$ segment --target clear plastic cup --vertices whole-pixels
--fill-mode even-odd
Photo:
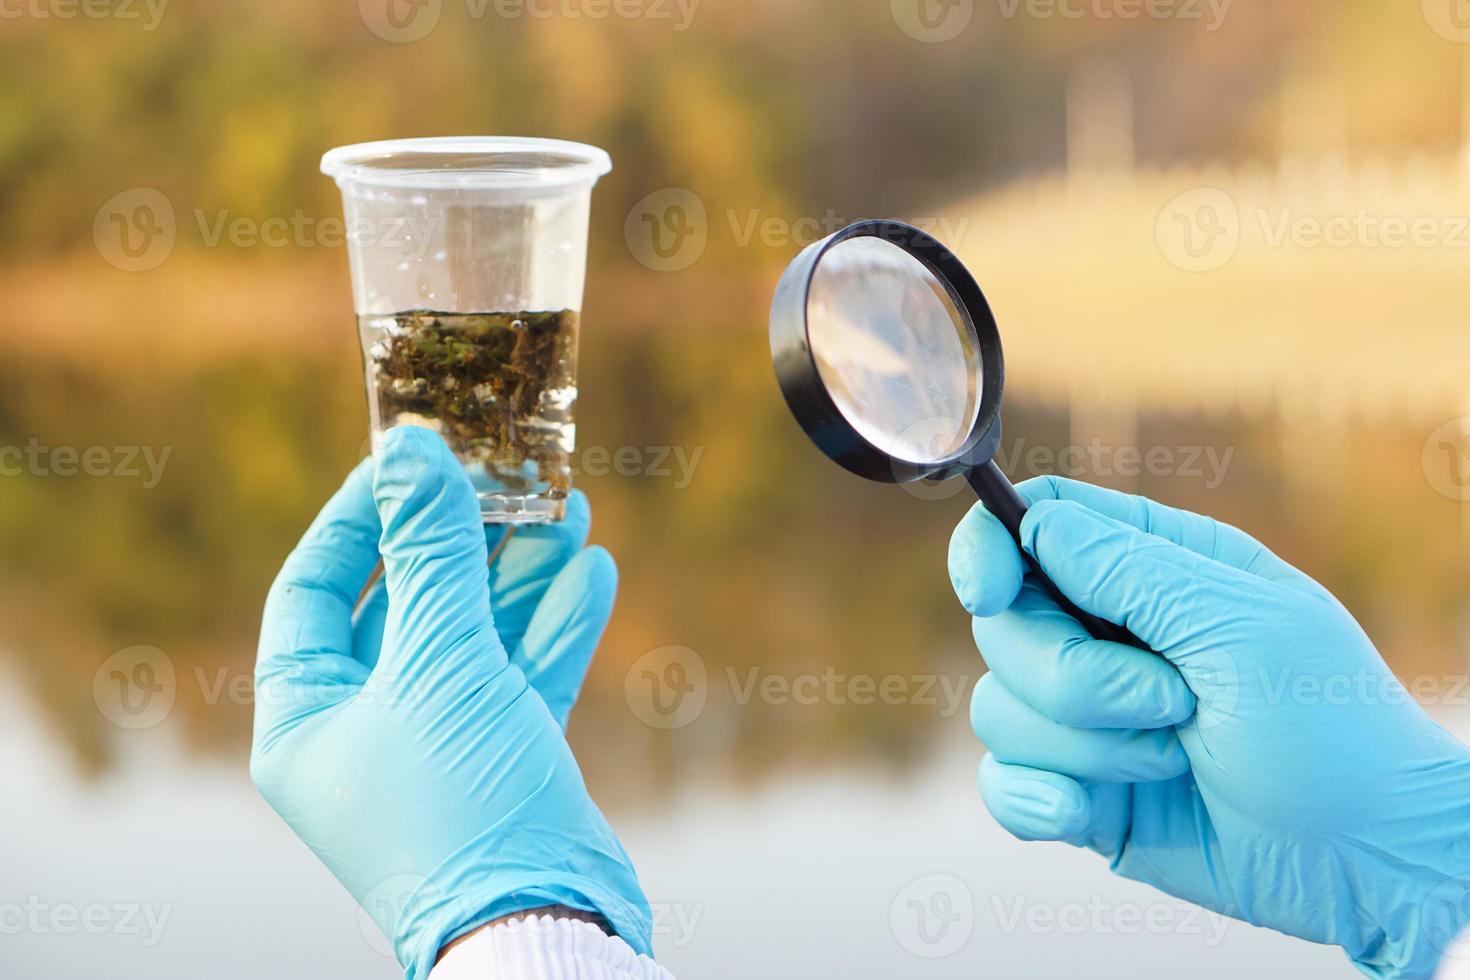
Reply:
[[[571,455],[575,448],[576,354],[585,275],[591,190],[612,167],[607,153],[595,147],[556,140],[497,137],[452,137],[366,143],[333,149],[322,158],[322,172],[335,179],[343,195],[354,302],[364,357],[373,445],[395,424],[418,424],[438,431],[470,471],[486,523],[542,523],[562,519],[571,483]]]

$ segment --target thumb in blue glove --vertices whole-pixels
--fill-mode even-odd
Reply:
[[[650,953],[651,916],[629,859],[588,795],[558,720],[502,645],[493,620],[486,537],[470,480],[437,434],[403,427],[388,434],[377,458],[356,469],[288,559],[267,600],[259,652],[252,776],[265,798],[379,923],[411,978],[425,977],[444,945],[496,917],[556,904],[597,914],[639,953]],[[571,583],[606,580],[605,560],[593,551],[554,574],[527,617],[518,651],[568,706],[611,601],[608,591],[580,605],[595,615],[581,619]],[[384,569],[382,618],[364,612],[361,637],[378,637],[377,645],[359,642],[351,607],[381,555]],[[540,589],[527,574],[527,595]]]
[[[571,492],[564,521],[514,528],[503,525],[485,525],[486,545],[491,557],[488,572],[491,607],[496,630],[512,664],[519,667],[563,728],[585,678],[590,661],[610,617],[617,588],[617,568],[610,555],[602,547],[585,547],[591,524],[590,506],[584,492]],[[376,663],[388,610],[388,598],[385,582],[379,578],[364,597],[354,619],[354,657],[370,665]]]
[[[950,565],[956,591],[973,616],[976,639],[991,669],[974,692],[971,722],[989,750],[980,771],[981,795],[999,822],[1022,839],[1066,841],[1101,853],[1117,872],[1219,912],[1313,941],[1339,945],[1371,977],[1428,977],[1470,912],[1470,752],[1433,722],[1394,678],[1360,627],[1330,593],[1238,530],[1210,519],[1071,481],[1043,477],[1021,488],[1031,507],[1022,527],[1023,545],[1079,608],[1126,626],[1162,656],[1092,639],[1025,577],[1020,553],[997,520],[978,507],[962,522],[951,545]]]

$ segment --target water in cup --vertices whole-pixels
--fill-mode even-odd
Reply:
[[[578,314],[571,310],[544,312],[451,313],[420,311],[358,318],[367,372],[372,425],[376,433],[404,423],[434,428],[469,468],[481,494],[494,494],[503,506],[531,494],[552,502],[564,501],[571,487],[571,454],[575,446],[576,352]]]
[[[553,140],[500,137],[459,137],[363,144],[330,150],[321,166],[342,188],[356,316],[361,341],[374,446],[393,425],[418,424],[438,431],[468,469],[487,523],[540,523],[562,519],[572,480],[577,356],[592,188],[611,167],[607,154],[595,147]]]

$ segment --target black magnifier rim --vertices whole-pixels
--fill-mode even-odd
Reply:
[[[992,459],[1001,435],[998,423],[1004,383],[1004,359],[998,328],[989,304],[974,277],[954,253],[922,230],[895,220],[869,220],[856,223],[803,250],[785,271],[775,293],[770,320],[772,356],[778,383],[793,415],[811,440],[830,458],[856,475],[879,482],[904,483],[955,472],[956,468],[980,465]],[[975,425],[955,454],[940,460],[921,463],[896,458],[866,439],[841,412],[823,382],[810,344],[808,306],[812,282],[820,261],[836,245],[860,237],[878,237],[911,253],[937,277],[976,333],[983,388]]]

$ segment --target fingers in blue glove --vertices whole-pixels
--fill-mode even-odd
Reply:
[[[372,495],[370,462],[358,466],[326,505],[287,560],[269,592],[265,604],[256,670],[257,700],[255,719],[258,746],[271,742],[271,733],[299,716],[347,696],[365,680],[368,667],[353,659],[352,608],[378,561],[379,518]]]
[[[1135,784],[1085,783],[1061,774],[1005,763],[988,754],[979,766],[979,787],[987,810],[1004,829],[1020,840],[1063,842],[1092,850],[1107,859],[1116,873],[1160,887],[1191,902],[1209,903],[1211,889],[1221,881],[1219,852],[1214,842],[1200,840],[1200,827],[1210,825],[1196,783],[1188,774],[1169,780]]]
[[[1037,586],[1027,583],[1009,609],[993,617],[973,620],[974,638],[992,673],[1019,699],[1057,724],[1083,729],[1147,729],[1169,727],[1186,721],[1194,712],[1196,699],[1178,670],[1163,659],[1147,651],[1092,638],[1077,621],[1057,607]]]
[[[986,755],[979,768],[979,786],[986,808],[1003,828],[1020,840],[1065,842],[1092,850],[1115,862],[1120,859],[1132,833],[1144,834],[1149,845],[1174,846],[1185,861],[1198,840],[1190,834],[1194,828],[1159,827],[1145,815],[1161,800],[1198,797],[1188,776],[1166,781],[1135,784],[1087,783],[1050,771],[1005,763],[992,755]]]
[[[1011,693],[995,674],[987,674],[977,685],[972,698],[971,719],[975,733],[999,761],[1063,774],[1081,780],[1112,783],[1145,782],[1171,779],[1189,770],[1189,761],[1173,728],[1134,730],[1071,728],[1049,719]]]
[[[1035,496],[1026,498],[1032,502],[1050,499],[1075,502],[1097,513],[1178,545],[1213,561],[1274,581],[1315,585],[1310,578],[1278,557],[1250,535],[1233,526],[1193,512],[1170,507],[1139,495],[1127,494],[1078,481],[1057,477],[1043,477],[1027,482]]]
[[[574,490],[568,498],[566,518],[560,522],[512,529],[505,525],[485,525],[487,552],[495,555],[487,570],[496,633],[509,653],[510,662],[521,668],[534,688],[542,695],[563,729],[609,615],[616,590],[616,567],[605,551],[578,569],[568,570],[580,554],[591,527],[590,505],[584,493]],[[380,581],[362,602],[355,617],[355,656],[371,668],[381,647],[388,605],[387,592]],[[574,603],[578,584],[592,591],[586,604]]]
[[[1003,828],[1022,841],[1070,841],[1085,834],[1091,817],[1091,803],[1087,792],[1075,779],[1057,773],[1004,763],[990,753],[982,759],[979,772],[980,791],[987,808]]]
[[[586,494],[574,490],[567,499],[565,519],[558,522],[512,528],[502,525],[485,525],[487,549],[493,556],[488,575],[491,591],[491,602],[497,632],[506,648],[512,652],[512,663],[533,615],[556,577],[585,545],[590,530],[591,513]]]
[[[1041,501],[1031,507],[1021,524],[1022,546],[1034,557],[1063,593],[1085,611],[1125,626],[1166,658],[1174,647],[1191,648],[1203,632],[1219,630],[1218,622],[1196,616],[1194,597],[1208,593],[1212,604],[1261,609],[1277,603],[1281,589],[1265,579],[1214,560],[1172,542],[1096,512],[1074,501]]]
[[[496,631],[506,649],[512,651],[512,663],[530,619],[553,579],[584,544],[590,530],[591,512],[585,493],[574,490],[569,496],[565,521],[516,528],[505,524],[488,524],[484,526],[489,564],[486,575],[491,587],[491,605]],[[371,667],[376,661],[381,644],[388,606],[385,585],[379,578],[358,605],[355,622],[355,656]]]
[[[617,568],[610,554],[600,546],[582,550],[561,569],[539,600],[520,647],[512,652],[512,661],[521,667],[532,686],[538,691],[558,723],[565,730],[568,715],[580,692],[589,663],[610,618],[617,589]]]
[[[381,443],[374,472],[373,493],[382,527],[380,543],[388,602],[383,659],[411,655],[413,663],[378,663],[394,676],[438,671],[484,677],[506,666],[506,654],[494,630],[485,567],[488,555],[478,500],[464,468],[437,434],[421,427],[402,426],[389,430]]]
[[[976,504],[962,519],[952,536],[949,549],[948,566],[954,590],[964,608],[975,618],[995,616],[1009,607],[1019,594],[1027,567],[1022,555],[1006,528],[981,504]],[[1017,488],[1027,498],[1028,483]]]
[[[1048,476],[1025,481],[1017,489],[1030,507],[1045,501],[1072,501],[1106,517],[1175,544],[1205,558],[1269,580],[1315,588],[1312,579],[1279,558],[1245,532],[1201,515],[1165,506],[1142,496],[1127,494],[1064,478]],[[976,616],[992,616],[1008,607],[1018,593],[1026,567],[1007,530],[978,503],[957,527],[950,546],[950,573],[955,590],[965,608]]]

